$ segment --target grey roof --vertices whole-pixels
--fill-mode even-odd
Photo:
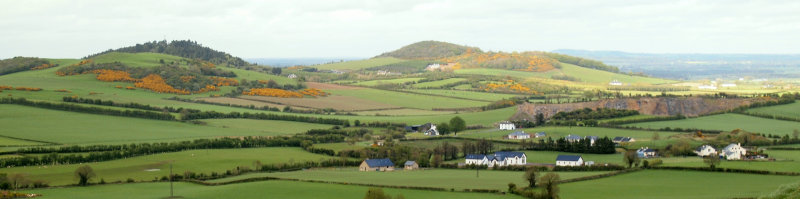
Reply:
[[[369,167],[385,167],[394,166],[394,164],[390,159],[386,158],[384,159],[369,159],[365,160],[365,161]]]
[[[544,132],[537,132],[536,135],[538,136],[542,136],[547,134]]]
[[[519,136],[530,135],[521,131],[517,131],[508,135],[511,136]]]
[[[565,139],[570,140],[580,140],[581,138],[580,136],[574,135],[569,135],[565,137]]]
[[[655,152],[655,150],[653,149],[648,148],[646,149],[640,149],[636,151],[643,152]]]
[[[631,141],[632,138],[630,137],[614,137],[613,141],[616,142],[627,142]]]
[[[597,136],[586,136],[585,138],[592,140],[597,140],[600,138]]]
[[[417,163],[414,161],[407,161],[403,164],[406,166],[411,166]]]
[[[486,157],[486,155],[478,154],[468,154],[467,156],[466,154],[466,159],[484,159],[482,158]]]
[[[581,159],[583,157],[576,155],[558,155],[556,161],[577,161]]]

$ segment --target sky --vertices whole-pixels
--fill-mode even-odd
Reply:
[[[103,0],[58,1],[52,0],[0,0],[0,58],[27,56],[54,58],[78,58],[105,50],[156,40],[193,40],[206,46],[245,58],[370,57],[419,41],[434,40],[472,46],[491,51],[547,51],[559,49],[610,50],[645,53],[723,53],[800,54],[800,1],[793,0],[757,1],[717,0],[657,1],[585,0],[555,1],[523,0],[490,1],[482,0],[442,0],[438,1],[394,0],[325,0],[317,1],[295,0],[272,1],[140,0],[131,1]]]

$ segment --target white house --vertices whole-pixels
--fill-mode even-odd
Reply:
[[[584,138],[589,140],[590,142],[590,146],[594,146],[595,142],[600,138],[597,136],[585,136]]]
[[[614,86],[621,86],[623,85],[622,82],[621,82],[617,80],[614,80],[610,82],[609,85]]]
[[[534,137],[536,138],[545,137],[546,135],[546,133],[544,132],[539,132],[535,134]]]
[[[525,131],[517,131],[508,135],[507,136],[508,139],[529,139],[531,137],[530,134],[526,133],[523,132]]]
[[[737,85],[734,83],[725,83],[721,84],[721,87],[726,88],[732,87],[736,87]]]
[[[716,90],[717,88],[717,86],[713,85],[702,85],[698,86],[698,89],[711,90]]]
[[[436,126],[437,125],[431,124],[429,129],[424,132],[425,135],[432,136],[436,136],[440,135],[437,129],[436,130]]]
[[[635,139],[631,137],[614,137],[612,140],[612,142],[616,144],[620,144],[632,142],[635,142]]]
[[[584,161],[581,156],[571,155],[558,155],[556,161],[556,166],[580,166],[584,165]]]
[[[738,143],[735,144],[731,143],[723,149],[721,155],[725,157],[726,157],[727,160],[740,160],[746,153],[746,149],[745,149]]]
[[[496,152],[492,155],[471,154],[467,154],[465,163],[468,165],[486,165],[489,167],[499,166],[498,167],[504,166],[521,165],[527,165],[527,157],[524,152],[503,151],[499,151],[501,152]]]
[[[438,63],[434,63],[427,65],[426,70],[437,70],[442,67],[441,66],[439,63]]]
[[[647,147],[643,147],[637,150],[637,154],[639,158],[648,158],[655,157],[656,155],[656,153],[654,149],[651,149]]]
[[[294,79],[298,77],[296,74],[289,74],[287,77],[291,79]]]
[[[716,149],[709,145],[703,145],[699,147],[693,152],[695,153],[699,156],[703,157],[705,156],[712,155],[717,153]]]
[[[499,123],[499,129],[502,130],[512,130],[516,129],[515,125],[512,123],[508,121],[504,121]]]
[[[565,140],[569,142],[577,142],[581,140],[582,139],[581,137],[576,135],[570,135],[572,134],[565,136]]]

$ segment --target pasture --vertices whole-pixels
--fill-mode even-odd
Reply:
[[[206,186],[190,183],[174,183],[175,195],[187,198],[205,199],[232,198],[282,198],[305,199],[316,199],[321,197],[324,192],[324,198],[337,199],[344,199],[363,198],[370,187],[360,186],[274,180],[247,183],[243,183],[219,186]],[[141,199],[164,198],[169,196],[169,183],[165,182],[153,183],[117,184],[96,186],[24,190],[28,193],[35,193],[42,194],[42,199],[57,199],[61,198],[68,199],[74,198],[93,199],[99,199],[123,197],[133,199]],[[457,198],[464,199],[521,199],[522,197],[509,194],[505,195],[482,193],[472,193],[437,191],[383,188],[384,192],[392,196],[402,195],[406,198],[425,199]]]
[[[47,144],[47,143],[38,142],[26,140],[17,139],[3,136],[0,136],[0,146],[31,146]]]
[[[751,132],[770,134],[783,136],[784,135],[790,135],[796,129],[800,130],[800,122],[785,121],[761,118],[738,114],[729,113],[727,114],[722,114],[707,116],[678,120],[625,124],[628,126],[657,129],[668,127],[673,128],[690,128],[714,130],[731,131],[735,129],[740,129]]]
[[[258,96],[241,96],[238,98],[249,100],[251,101],[264,102],[275,104],[290,105],[288,106],[315,109],[324,109],[329,108],[337,110],[350,111],[385,109],[393,109],[400,108],[400,106],[389,104],[374,100],[369,100],[351,96],[332,95],[325,97],[319,97],[289,98]]]
[[[190,60],[185,58],[180,57],[166,54],[146,52],[138,53],[110,52],[105,54],[99,55],[95,57],[90,58],[96,63],[107,63],[114,62],[118,61],[128,66],[135,67],[154,67],[161,66],[160,60],[164,60],[165,63],[170,63],[172,62],[179,63],[179,65],[185,65],[185,63],[181,63],[182,60]]]
[[[791,176],[784,176],[726,173],[685,171],[647,170],[594,180],[560,184],[560,198],[589,198],[606,197],[622,199],[638,199],[642,198],[659,199],[671,199],[675,198],[694,199],[719,198],[752,198],[771,192],[781,185],[798,181],[800,178]]]
[[[476,170],[460,169],[442,169],[420,170],[404,171],[406,170],[397,170],[390,172],[366,172],[358,171],[358,168],[349,167],[351,168],[325,168],[287,172],[265,173],[253,173],[227,178],[209,181],[212,182],[223,182],[262,177],[275,177],[283,179],[315,180],[319,181],[374,184],[404,186],[431,187],[461,190],[466,189],[484,189],[507,190],[508,183],[514,183],[520,186],[524,186],[528,184],[523,177],[524,172],[518,171],[505,171],[483,170],[479,171],[476,176]],[[602,174],[606,172],[557,172],[561,177],[561,179],[568,179]]]
[[[337,95],[356,97],[362,99],[385,103],[401,107],[424,109],[429,110],[439,108],[457,108],[478,107],[488,104],[485,102],[478,101],[435,96],[389,91],[385,90],[371,89],[363,89],[359,90],[325,90]]]
[[[800,102],[795,102],[795,103],[773,106],[764,107],[749,109],[745,112],[752,113],[763,114],[776,116],[787,117],[791,118],[800,119]]]
[[[760,170],[782,172],[800,172],[797,168],[800,168],[800,151],[794,150],[765,150],[764,152],[768,154],[770,158],[775,158],[777,161],[730,161],[724,160],[716,167],[721,168],[747,169],[754,170]],[[700,167],[709,167],[703,161],[703,159],[699,157],[673,157],[671,158],[661,158],[664,162],[664,166]]]
[[[449,79],[440,80],[436,81],[424,82],[411,85],[414,88],[439,88],[446,85],[460,82],[468,80],[464,78],[447,78]]]
[[[374,67],[392,64],[403,62],[404,60],[391,57],[379,57],[381,58],[376,58],[361,60],[341,62],[326,64],[310,66],[310,67],[317,68],[321,70],[357,70]]]
[[[554,140],[564,137],[571,134],[581,136],[591,136],[608,137],[612,139],[617,136],[624,137],[633,137],[637,142],[631,143],[631,147],[637,148],[641,146],[647,146],[651,148],[662,148],[671,142],[670,137],[676,137],[682,133],[674,132],[658,132],[660,140],[653,140],[654,131],[634,130],[594,127],[570,127],[548,126],[545,127],[541,127],[524,129],[508,130],[503,130],[503,131],[495,129],[489,130],[476,130],[467,132],[460,135],[460,136],[473,138],[482,138],[498,140],[502,140],[503,136],[507,135],[516,131],[523,131],[527,133],[534,134],[538,132],[545,132],[547,136],[543,138],[532,138],[527,141],[535,141],[542,139],[552,138]]]
[[[424,78],[398,78],[396,79],[387,79],[375,80],[356,82],[358,83],[354,83],[351,85],[366,86],[375,86],[383,84],[404,84],[410,82],[415,82],[420,80]]]
[[[481,92],[473,91],[451,90],[443,89],[407,89],[403,91],[423,94],[444,96],[483,101],[492,102],[504,99],[509,99],[515,97],[520,97],[524,95],[521,95],[498,93]]]
[[[175,173],[182,174],[186,171],[209,174],[212,172],[223,173],[227,170],[231,170],[241,166],[252,168],[255,160],[261,161],[263,165],[297,162],[326,160],[334,157],[327,156],[311,153],[299,148],[270,147],[266,148],[224,149],[200,150],[190,150],[178,152],[156,154],[116,160],[92,163],[61,165],[35,166],[4,168],[2,172],[11,174],[20,173],[26,174],[29,179],[35,180],[39,179],[49,182],[51,186],[75,184],[74,173],[75,169],[82,165],[87,164],[93,168],[97,176],[95,183],[102,178],[107,182],[124,181],[129,178],[139,181],[148,181],[169,175],[169,168],[171,163]]]
[[[604,84],[605,85],[614,80],[618,80],[623,83],[633,83],[658,84],[675,83],[678,81],[663,79],[637,76],[615,73],[604,71],[587,68],[565,63],[561,63],[562,68],[560,69],[563,74],[579,78],[583,82]]]
[[[400,108],[398,109],[373,110],[368,111],[364,111],[352,112],[358,115],[364,115],[387,116],[393,116],[414,115],[444,115],[456,113],[453,111],[438,111],[426,110],[406,108]]]

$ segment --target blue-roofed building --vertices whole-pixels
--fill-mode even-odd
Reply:
[[[635,142],[635,139],[631,137],[616,137],[611,141],[618,145],[623,144],[629,143],[631,142]]]
[[[367,159],[363,161],[359,167],[360,171],[393,171],[394,169],[394,164],[390,159],[386,158],[387,159]]]
[[[581,136],[573,135],[570,134],[570,135],[565,136],[565,140],[569,142],[577,142],[581,140],[582,138]]]
[[[507,134],[507,139],[529,139],[531,137],[530,134],[526,133],[523,131],[517,131],[508,135]]]
[[[581,166],[585,163],[581,156],[577,155],[558,155],[556,161],[556,166]]]
[[[544,137],[546,136],[546,133],[544,132],[538,132],[535,134],[535,138]]]
[[[527,157],[524,152],[505,151],[495,152],[495,153],[491,155],[472,154],[466,155],[466,165],[486,165],[489,167],[499,166],[522,165],[527,165]]]
[[[643,147],[637,150],[637,154],[639,158],[647,158],[656,157],[656,151],[647,147]]]
[[[413,161],[406,161],[404,164],[404,169],[407,170],[414,170],[419,169],[419,166],[417,162]]]

